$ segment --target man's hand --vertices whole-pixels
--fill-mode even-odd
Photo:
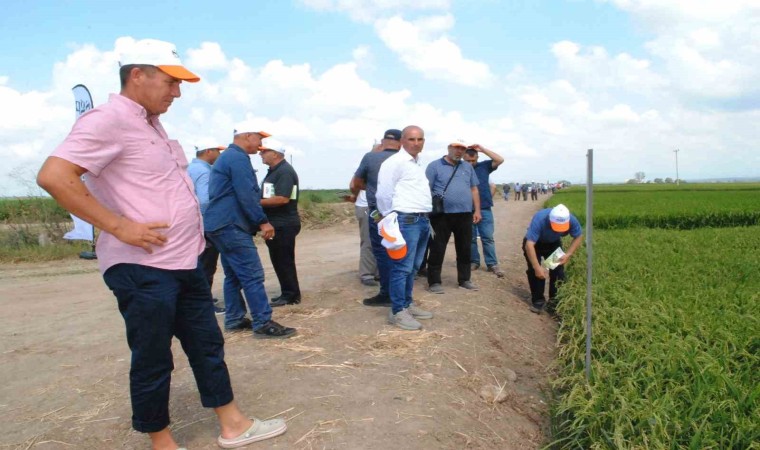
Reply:
[[[472,149],[480,153],[481,152],[482,152],[483,147],[479,144],[473,144],[468,147],[470,149]]]
[[[260,230],[262,234],[262,238],[266,240],[270,240],[274,238],[275,233],[275,229],[272,225],[268,223],[263,223],[265,224],[260,224]]]
[[[118,222],[112,233],[116,238],[125,243],[142,248],[150,255],[153,251],[152,246],[163,246],[167,241],[167,236],[155,230],[169,227],[169,224],[164,222],[138,223],[121,216]]]
[[[560,265],[564,265],[570,260],[571,256],[571,254],[565,254],[560,258],[559,258],[558,262]]]
[[[538,279],[546,279],[548,275],[548,270],[547,270],[543,267],[539,265],[538,266],[534,266],[534,270],[535,274]]]
[[[482,218],[482,215],[480,211],[477,211],[473,213],[473,224],[477,224],[481,222]]]

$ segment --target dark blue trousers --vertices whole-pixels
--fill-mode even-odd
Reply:
[[[534,307],[543,308],[546,302],[544,291],[545,291],[545,279],[541,279],[537,278],[534,270],[525,250],[526,240],[524,237],[522,246],[525,259],[527,264],[527,268],[526,272],[531,292],[531,300]],[[553,299],[557,296],[558,287],[565,279],[564,265],[561,265],[553,270],[549,270],[549,279],[550,283],[549,292],[549,298]],[[539,261],[543,258],[547,258],[559,247],[561,247],[561,241],[546,243],[538,241],[535,245],[536,254]]]
[[[369,234],[373,254],[375,258],[380,279],[380,290],[379,295],[384,296],[390,296],[390,290],[389,286],[391,263],[390,259],[385,248],[382,244],[382,238],[378,232],[377,223],[370,217],[368,221]],[[375,209],[371,207],[370,210]]]
[[[134,429],[141,432],[157,432],[169,426],[169,397],[171,373],[174,367],[171,346],[173,335],[178,338],[193,370],[202,405],[210,408],[224,406],[234,399],[227,367],[224,361],[224,340],[215,317],[209,286],[201,267],[191,270],[165,270],[134,264],[118,264],[105,271],[104,280],[117,298],[119,309],[125,321],[128,344],[132,353],[130,375],[130,390],[133,414],[132,421]]]

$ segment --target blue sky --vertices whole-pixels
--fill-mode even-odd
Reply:
[[[314,0],[227,2],[207,2],[25,1],[9,0],[0,19],[0,100],[6,112],[0,118],[0,153],[6,161],[1,185],[7,193],[24,194],[22,183],[66,135],[73,117],[69,87],[84,82],[99,104],[118,89],[115,61],[119,50],[136,39],[155,38],[175,43],[186,65],[204,77],[199,85],[183,85],[183,96],[162,120],[191,156],[192,146],[213,141],[225,144],[232,126],[249,120],[270,128],[281,142],[293,149],[304,188],[345,187],[358,158],[385,129],[415,123],[426,129],[428,139],[423,156],[425,163],[443,154],[447,140],[459,138],[480,143],[504,155],[508,162],[492,176],[495,181],[585,180],[585,149],[597,149],[596,180],[620,182],[643,170],[649,178],[675,176],[672,149],[678,146],[682,178],[760,176],[760,159],[755,148],[758,141],[760,49],[756,27],[760,14],[756,1],[602,0],[467,1],[449,0]]]

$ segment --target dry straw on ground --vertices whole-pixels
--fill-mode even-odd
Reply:
[[[426,331],[415,332],[391,330],[381,330],[374,336],[363,335],[357,338],[355,345],[369,353],[372,356],[377,358],[384,357],[400,357],[421,352],[430,348],[449,336],[436,331],[424,332]]]

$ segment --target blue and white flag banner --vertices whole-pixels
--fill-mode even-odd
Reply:
[[[74,224],[74,229],[63,236],[64,239],[73,240],[86,240],[92,242],[94,239],[94,229],[92,225],[81,219],[71,214]],[[76,119],[89,110],[93,108],[93,102],[89,91],[83,84],[78,84],[72,88],[75,100],[75,105]]]

